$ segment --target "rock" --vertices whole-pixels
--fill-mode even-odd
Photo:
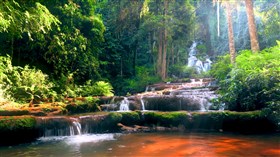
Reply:
[[[134,132],[138,130],[132,127],[126,126],[120,123],[118,123],[117,126],[119,126],[122,131],[127,132]]]

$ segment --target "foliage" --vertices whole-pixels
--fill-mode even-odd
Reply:
[[[219,81],[223,81],[224,80],[228,77],[230,72],[232,68],[232,65],[230,63],[230,56],[231,55],[227,54],[223,56],[220,56],[217,61],[213,64],[211,70],[210,69],[210,74]]]
[[[41,70],[31,69],[27,64],[25,67],[13,66],[11,65],[11,61],[9,57],[4,57],[0,56],[0,67],[1,67],[0,71],[1,75],[0,80],[0,84],[2,84],[2,88],[7,92],[7,97],[19,102],[27,102],[32,101],[35,99],[40,99],[47,98],[51,96],[53,92],[52,89],[51,89],[53,85],[49,82],[48,77],[47,75],[43,74]],[[7,68],[2,68],[5,67]]]
[[[1,55],[11,55],[10,65],[18,65],[11,68],[9,79],[14,83],[12,87],[0,82],[5,98],[9,99],[18,94],[23,96],[16,99],[26,99],[21,101],[27,101],[37,98],[50,97],[59,98],[94,95],[112,95],[112,88],[109,84],[103,83],[97,85],[97,81],[102,80],[110,82],[116,91],[116,95],[123,95],[127,93],[133,93],[144,90],[146,85],[159,81],[156,69],[161,66],[156,66],[160,49],[165,49],[167,53],[166,59],[169,77],[199,77],[208,76],[207,74],[195,75],[192,69],[186,68],[186,49],[193,40],[201,41],[197,48],[201,54],[216,55],[227,51],[227,28],[223,9],[220,13],[220,36],[216,37],[217,27],[216,10],[211,1],[178,1],[174,2],[154,0],[136,1],[122,0],[117,2],[105,0],[94,1],[90,0],[65,0],[61,1],[53,0],[32,0],[28,1],[12,0],[0,1],[0,41]],[[275,39],[279,38],[277,31],[279,27],[279,0],[275,0],[267,2],[255,2],[255,14],[262,49],[275,43]],[[242,81],[255,82],[254,88],[258,88],[258,84],[266,86],[261,82],[253,81],[260,77],[253,73],[249,79],[243,79],[243,71],[235,70],[229,72],[232,68],[225,58],[223,63],[219,62],[211,73],[219,79],[222,86],[229,87],[232,77],[241,77]],[[241,4],[239,10],[233,11],[234,34],[237,38],[236,43],[237,50],[249,48],[249,38],[247,29],[240,29],[247,24],[245,6]],[[39,74],[41,78],[45,77],[30,67],[36,67],[49,76],[55,86],[50,83],[45,83],[46,89],[39,89],[35,86],[30,85],[30,81],[25,81],[25,85],[21,84],[21,77],[28,80],[25,75]],[[236,81],[236,89],[247,88],[248,84],[244,87]],[[277,92],[278,85],[273,89],[263,92],[270,93]],[[1,71],[1,80],[9,77]],[[2,66],[1,69],[10,69],[10,67]],[[260,76],[261,78],[267,80],[268,76]],[[250,110],[255,107],[250,107],[245,110]],[[17,91],[20,93],[14,93],[10,91]],[[275,78],[273,73],[273,79],[277,82]],[[56,92],[51,91],[52,87]],[[25,68],[27,64],[31,66]]]
[[[0,103],[7,101],[6,100],[6,98],[4,96],[4,91],[0,85]]]
[[[153,69],[148,67],[142,66],[138,66],[140,67],[136,67],[136,75],[135,77],[130,79],[126,79],[124,83],[126,88],[123,88],[123,92],[125,93],[130,92],[130,93],[134,93],[142,91],[144,91],[146,86],[154,83],[159,82],[160,78],[156,76],[154,76],[153,71]]]
[[[169,67],[169,76],[173,76],[171,77],[175,78],[173,77],[178,78],[193,78],[195,75],[196,71],[193,67],[189,67],[186,65],[175,64],[175,65]]]
[[[268,102],[268,103],[267,107],[263,109],[264,116],[265,114],[267,118],[275,124],[276,124],[279,131],[280,127],[280,115],[279,117],[280,113],[280,101],[272,101]]]
[[[196,47],[199,53],[199,56],[202,57],[208,55],[206,53],[207,49],[205,45],[206,44],[198,44],[200,45],[196,45],[198,46]]]
[[[253,54],[251,51],[247,50],[242,51],[236,58],[236,65],[232,69],[229,74],[227,78],[225,78],[224,70],[220,70],[222,66],[216,66],[217,70],[213,69],[215,72],[215,76],[219,76],[219,79],[226,79],[220,82],[221,88],[220,92],[222,96],[221,100],[226,103],[227,107],[231,110],[242,111],[248,111],[262,109],[266,107],[273,102],[279,100],[280,96],[280,79],[279,70],[280,64],[280,43],[277,46],[266,49],[257,54]],[[223,61],[217,64],[219,65],[223,65]],[[225,68],[227,72],[228,68]]]
[[[93,84],[91,80],[90,80],[86,82],[86,84],[79,87],[76,87],[75,92],[78,94],[76,95],[85,96],[113,96],[113,88],[110,83],[102,81],[99,81],[94,83]]]
[[[58,26],[59,22],[59,21],[55,16],[51,14],[47,8],[43,5],[37,2],[32,4],[33,3],[22,3],[16,2],[19,0],[12,0],[14,1],[8,0],[10,1],[4,1],[0,2],[1,5],[0,10],[0,32],[9,32],[12,34],[22,37],[22,33],[27,33],[28,37],[32,40],[33,40],[31,35],[33,34],[46,33],[51,30],[53,26]]]
[[[280,29],[280,23],[278,19],[280,18],[280,11],[279,13],[280,7],[280,1],[278,0],[272,0],[270,1],[265,2],[267,3],[258,2],[260,1],[255,1],[255,3],[257,6],[255,10],[256,12],[255,16],[259,17],[259,26],[258,28],[260,44],[263,48],[268,47],[275,45],[275,41],[280,39],[280,34],[276,31]]]

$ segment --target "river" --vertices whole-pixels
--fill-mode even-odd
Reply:
[[[225,133],[182,133],[178,132],[174,133],[166,133],[158,132],[156,133],[144,133],[122,134],[90,134],[71,136],[49,137],[40,138],[35,142],[14,146],[0,147],[0,157],[14,157],[29,156],[44,157],[48,156],[59,157],[78,157],[105,156],[126,157],[161,157],[168,156],[213,157],[267,157],[280,157],[280,134],[252,135],[233,134]]]

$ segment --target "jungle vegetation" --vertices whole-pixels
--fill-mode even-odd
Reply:
[[[32,102],[37,100],[60,101],[65,98],[83,96],[106,96],[131,94],[145,90],[145,86],[157,82],[199,77],[213,77],[217,79],[220,87],[221,101],[225,101],[229,110],[246,111],[263,109],[270,113],[278,114],[280,109],[280,68],[280,43],[280,0],[265,1],[249,0],[240,1],[222,0],[102,0],[6,0],[0,2],[0,101]],[[211,72],[199,74],[192,68],[186,66],[189,49],[194,40],[198,42],[197,50],[199,58],[210,57],[214,62]]]

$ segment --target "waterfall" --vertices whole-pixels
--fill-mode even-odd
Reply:
[[[78,118],[60,117],[38,117],[37,120],[38,127],[41,128],[42,136],[46,137],[55,136],[66,136],[81,135],[82,129],[81,125]]]
[[[196,47],[197,45],[198,44],[194,41],[190,48],[187,66],[190,67],[194,67],[198,73],[205,72],[209,71],[211,67],[212,61],[208,58],[205,59],[205,61],[203,61],[199,59],[196,57],[197,53]]]
[[[79,121],[77,120],[79,119],[74,118],[70,118],[72,121],[72,125],[70,127],[70,136],[75,135],[81,135],[81,125]]]
[[[147,110],[145,108],[145,104],[143,98],[143,96],[141,96],[140,100],[142,108],[143,111]]]
[[[129,111],[129,102],[127,98],[125,96],[124,100],[121,101],[119,111],[123,112],[128,111]]]

